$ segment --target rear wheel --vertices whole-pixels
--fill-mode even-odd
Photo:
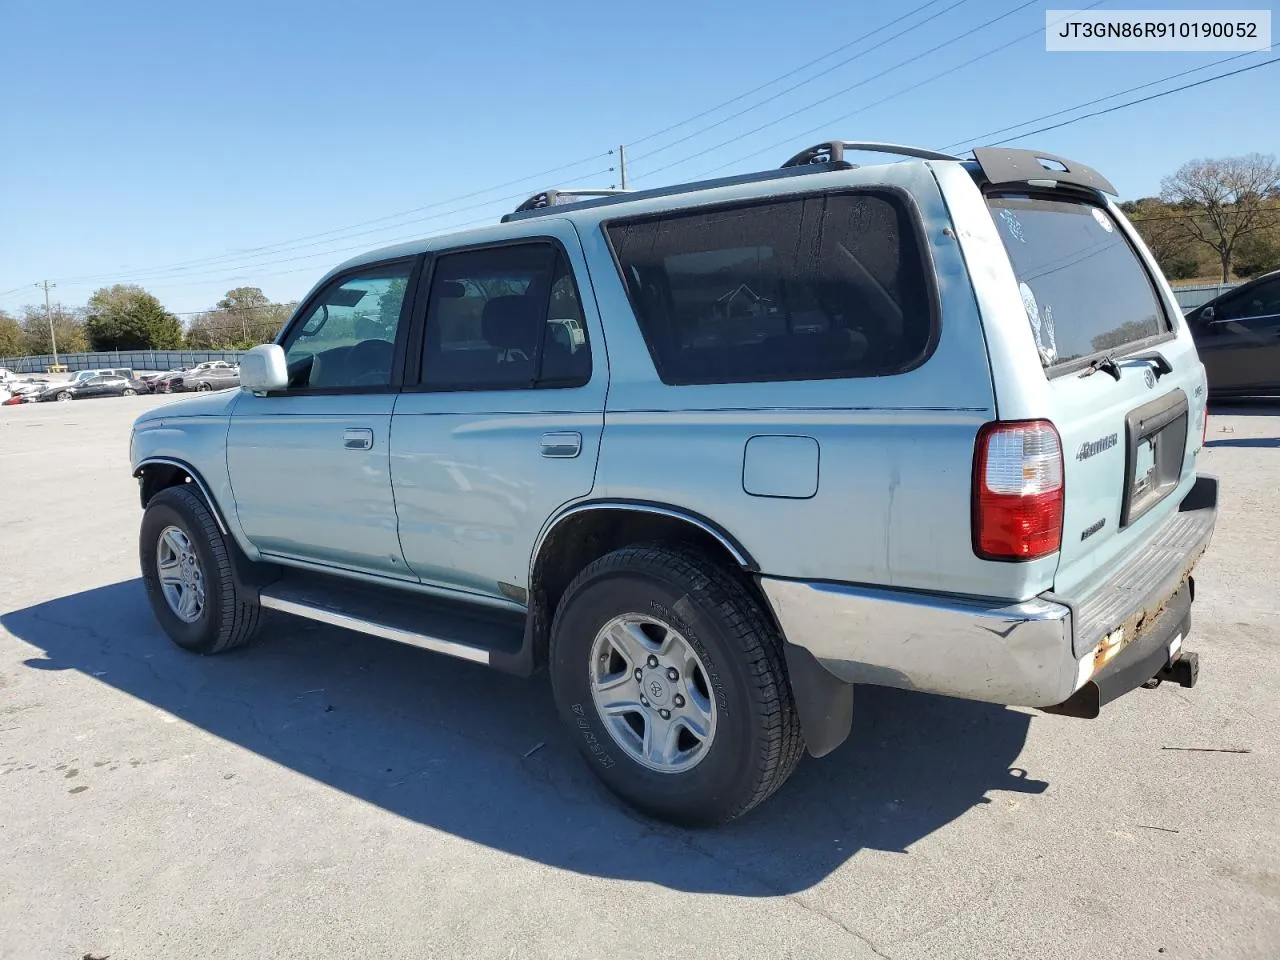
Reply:
[[[141,567],[147,595],[156,618],[172,640],[185,649],[203,653],[215,653],[248,643],[257,631],[262,613],[256,601],[240,596],[233,573],[229,546],[204,500],[183,485],[160,490],[149,502],[142,521],[139,546]]]
[[[738,817],[771,795],[793,772],[803,752],[803,741],[785,667],[781,637],[749,588],[704,553],[680,547],[650,545],[621,548],[587,566],[565,592],[552,627],[550,675],[559,711],[595,772],[622,799],[650,815],[685,825],[710,825]]]

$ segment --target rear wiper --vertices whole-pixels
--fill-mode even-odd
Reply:
[[[1100,370],[1109,374],[1118,382],[1121,378],[1121,369],[1113,356],[1108,354],[1100,357],[1091,362],[1080,374],[1082,378],[1092,375]]]

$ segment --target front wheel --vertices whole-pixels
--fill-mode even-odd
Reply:
[[[212,385],[208,382],[200,382],[196,388],[198,392],[207,392],[212,390]]]
[[[137,391],[131,388],[127,388],[122,391],[122,395],[128,397],[135,396],[137,395]]]
[[[558,709],[588,761],[607,786],[628,803],[653,816],[684,825],[711,825],[741,816],[776,791],[793,772],[803,752],[803,740],[785,666],[782,638],[749,588],[707,555],[687,548],[649,545],[621,548],[588,565],[566,590],[551,630],[550,675]]]
[[[139,546],[142,575],[150,604],[159,623],[178,646],[198,653],[216,653],[248,643],[257,631],[262,614],[256,599],[243,597],[238,590],[233,573],[229,546],[204,500],[182,485],[161,490],[148,503],[141,526]]]
[[[55,397],[56,401],[65,402],[73,399],[73,394],[65,390],[57,393]]]

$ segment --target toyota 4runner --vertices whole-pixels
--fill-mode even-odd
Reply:
[[[970,159],[888,144],[832,142],[806,150],[776,171],[640,192],[546,191],[490,227],[383,249],[347,262],[319,282],[275,340],[243,357],[240,391],[166,404],[136,420],[130,450],[144,508],[139,546],[146,589],[159,623],[179,646],[202,653],[224,652],[256,636],[264,610],[278,610],[525,675],[544,667],[569,735],[607,785],[636,808],[676,822],[705,825],[739,816],[777,790],[807,751],[821,757],[850,733],[854,684],[875,684],[1087,717],[1134,687],[1196,682],[1197,658],[1186,650],[1196,565],[1215,528],[1217,481],[1196,471],[1207,416],[1205,371],[1168,286],[1101,174],[1072,160],[1022,149],[976,149]],[[892,154],[894,163],[854,166],[853,152]]]

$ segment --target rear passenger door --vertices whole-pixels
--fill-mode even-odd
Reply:
[[[424,326],[412,355],[416,384],[408,381],[393,413],[391,462],[401,541],[409,567],[426,583],[490,597],[525,601],[530,554],[545,519],[565,503],[588,495],[593,485],[608,374],[601,331],[576,234],[565,220],[544,223],[545,235],[527,240],[441,251],[433,257]]]

